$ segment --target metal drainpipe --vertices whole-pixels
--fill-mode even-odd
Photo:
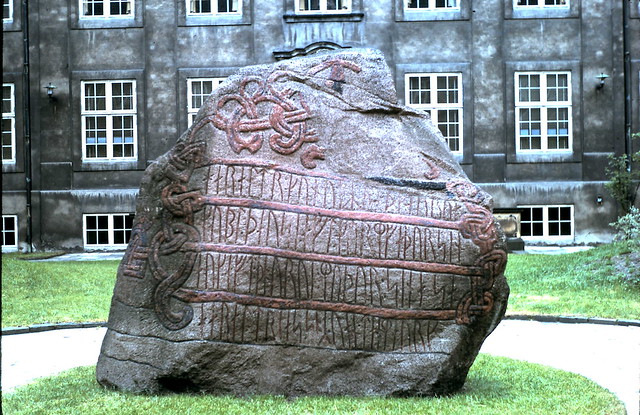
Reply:
[[[625,105],[625,152],[627,169],[630,173],[632,167],[631,164],[631,154],[632,150],[631,141],[632,101],[631,96],[632,91],[631,82],[631,59],[629,47],[629,41],[628,37],[629,29],[630,0],[623,0],[623,42],[624,64],[624,83]]]
[[[23,65],[23,125],[24,145],[25,167],[26,195],[26,212],[27,218],[26,240],[28,253],[33,251],[32,222],[32,171],[31,148],[30,102],[30,85],[29,50],[29,37],[28,0],[22,0],[22,20],[23,42],[23,52],[24,56]]]

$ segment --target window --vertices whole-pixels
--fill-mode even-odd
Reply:
[[[3,0],[3,22],[11,22],[13,19],[13,0]]]
[[[2,109],[2,163],[15,163],[15,98],[15,84],[3,84]]]
[[[406,0],[406,10],[429,10],[452,9],[459,9],[459,0]]]
[[[566,206],[558,205],[560,206],[528,206],[522,207],[521,224],[521,235],[523,238],[536,239],[545,239],[549,238],[556,239],[572,239],[574,234],[573,217],[573,206],[568,205]]]
[[[515,0],[515,6],[518,7],[543,8],[548,7],[569,7],[569,0]]]
[[[217,86],[223,82],[226,78],[222,77],[215,78],[199,78],[187,79],[187,103],[188,123],[189,127],[192,124],[194,119],[203,103],[206,99]]]
[[[429,74],[407,74],[405,78],[406,92],[405,102],[412,107],[423,110],[429,113],[434,124],[439,128],[446,140],[452,152],[462,152],[462,85],[460,73],[431,73]]]
[[[134,9],[133,4],[134,0],[80,0],[81,17],[85,17],[114,18],[133,17],[133,11]]]
[[[83,161],[114,161],[135,160],[137,156],[137,127],[136,104],[136,86],[135,81],[84,81],[82,85],[82,113]]]
[[[187,4],[187,15],[203,15],[222,14],[239,13],[242,9],[242,0],[186,0]]]
[[[297,4],[296,11],[300,13],[342,13],[351,12],[351,0],[296,0]]]
[[[18,245],[18,240],[17,215],[2,215],[2,250],[13,250],[17,249]]]
[[[564,151],[571,150],[572,142],[572,117],[570,77],[570,72],[521,72],[515,74],[516,102],[516,143],[517,151],[525,152],[530,151]]]
[[[124,213],[122,214],[85,214],[83,218],[84,238],[84,246],[90,248],[126,248],[131,236],[131,231],[133,226],[134,214]]]

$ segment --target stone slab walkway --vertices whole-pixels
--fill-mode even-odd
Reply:
[[[502,322],[484,343],[481,352],[540,364],[583,375],[611,391],[624,402],[629,415],[639,414],[640,384],[640,327],[628,327],[593,324],[571,324],[508,320]]]

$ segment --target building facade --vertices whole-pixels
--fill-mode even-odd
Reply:
[[[639,0],[212,0],[3,0],[3,74],[2,181],[3,249],[123,249],[129,237],[139,183],[146,167],[168,149],[188,126],[205,97],[223,79],[245,65],[270,63],[328,49],[363,47],[381,49],[394,76],[400,102],[429,112],[470,179],[493,195],[496,207],[522,209],[522,238],[531,243],[565,244],[603,242],[612,239],[608,224],[617,218],[616,203],[604,188],[607,156],[633,151],[629,132],[639,130],[640,10]]]

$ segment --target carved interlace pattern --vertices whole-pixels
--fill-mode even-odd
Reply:
[[[238,93],[224,96],[218,101],[215,113],[205,117],[191,129],[188,136],[171,151],[161,173],[155,178],[161,185],[160,199],[162,203],[161,224],[149,230],[149,219],[142,215],[132,233],[133,244],[123,262],[124,274],[135,279],[151,275],[156,284],[153,294],[154,310],[161,324],[169,330],[179,330],[191,323],[194,317],[193,304],[207,302],[233,303],[275,309],[301,309],[351,313],[389,319],[450,320],[460,324],[470,324],[472,316],[484,315],[492,309],[494,301],[491,291],[496,277],[504,273],[506,254],[501,248],[493,217],[481,191],[467,181],[449,182],[445,186],[449,195],[463,203],[467,212],[455,220],[363,211],[339,210],[253,199],[229,198],[206,194],[189,186],[195,171],[207,165],[231,163],[252,165],[249,161],[207,160],[206,143],[198,138],[198,132],[208,123],[225,132],[229,147],[238,154],[245,150],[255,154],[267,140],[270,150],[281,155],[293,155],[306,143],[311,143],[300,152],[301,163],[306,170],[316,168],[316,160],[324,160],[324,150],[316,144],[318,137],[313,129],[308,128],[307,121],[312,118],[312,112],[300,93],[279,86],[280,81],[290,79],[295,74],[285,71],[276,71],[264,79],[249,76],[241,82]],[[464,276],[470,279],[470,291],[450,310],[428,310],[396,309],[312,300],[298,300],[242,294],[222,291],[199,292],[182,288],[199,262],[202,249],[216,249],[222,252],[250,254],[269,255],[274,254],[315,261],[338,261],[364,266],[406,268],[421,271]],[[264,246],[235,246],[223,245],[207,246],[195,225],[197,214],[207,206],[220,204],[282,212],[375,222],[374,230],[395,223],[424,226],[428,228],[459,232],[461,237],[472,242],[480,251],[476,263],[468,269],[449,263],[426,263],[388,259],[372,259],[280,250]],[[313,75],[330,70],[326,85],[341,94],[345,68],[358,73],[361,68],[340,60],[330,60],[309,70]],[[429,179],[439,178],[440,170],[437,161],[423,153],[428,169],[424,176]],[[301,178],[312,173],[295,172]]]

